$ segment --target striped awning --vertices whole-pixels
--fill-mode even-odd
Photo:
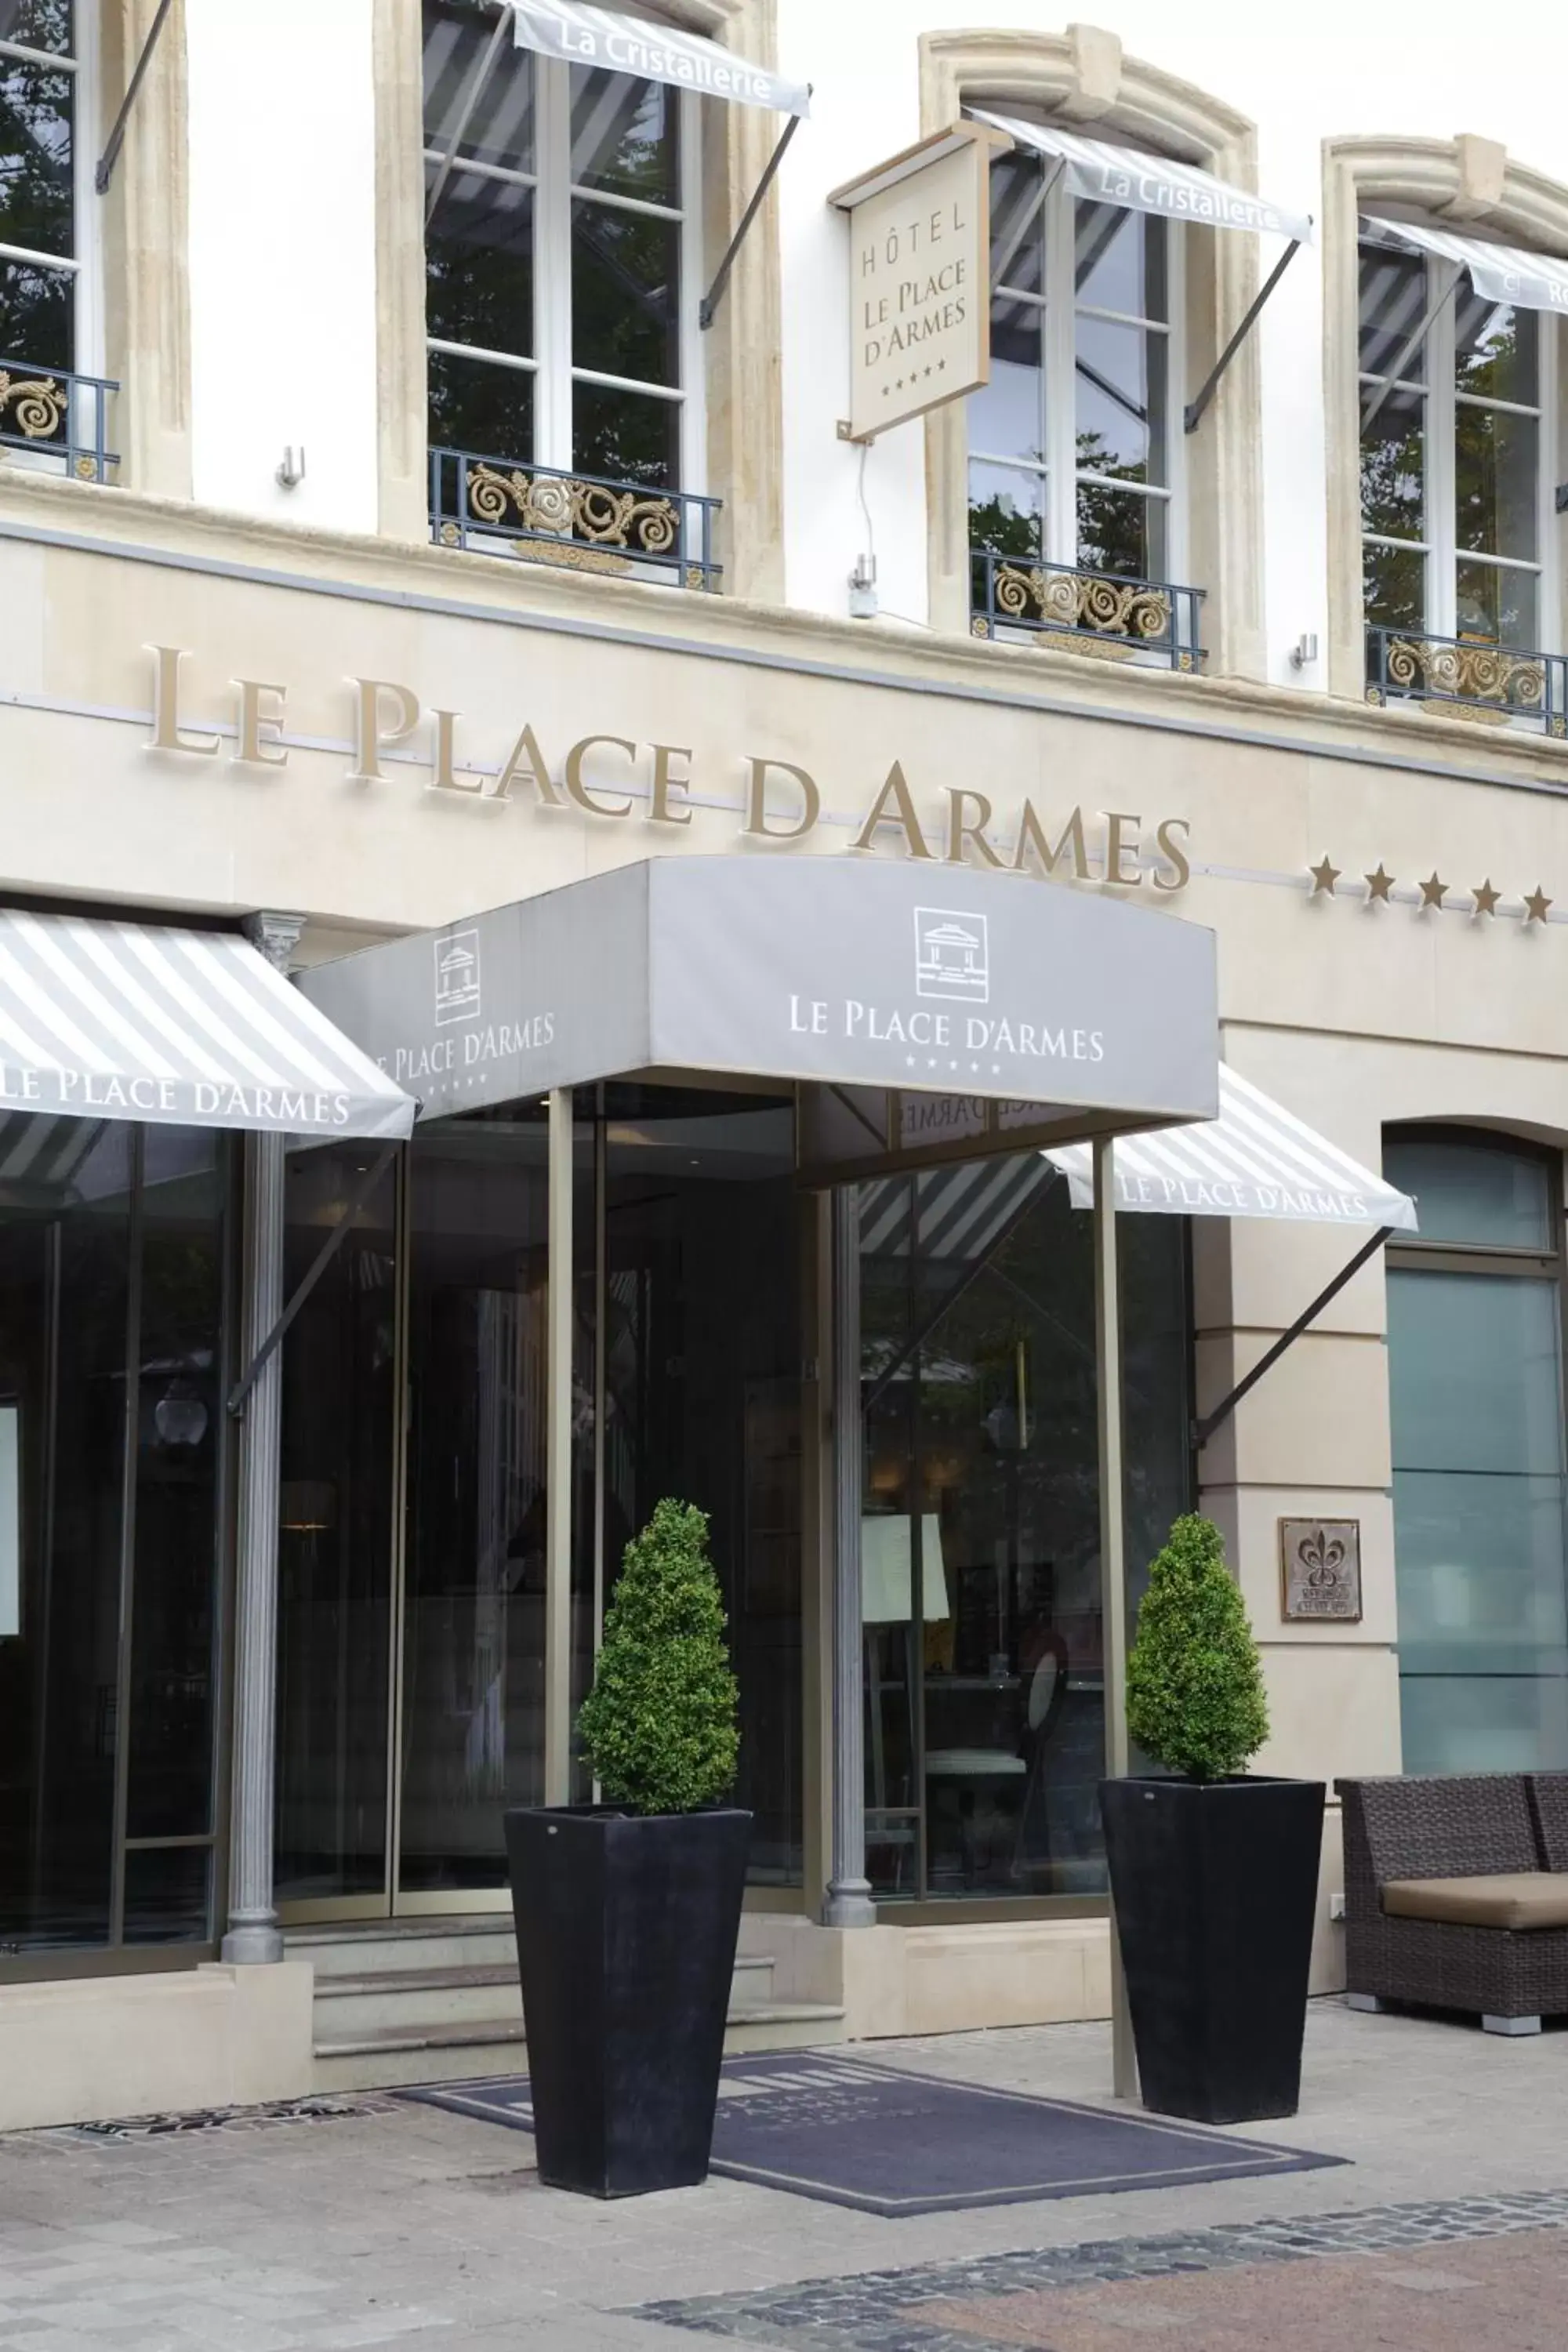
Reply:
[[[1064,172],[1068,191],[1079,197],[1174,220],[1250,232],[1265,231],[1307,245],[1314,240],[1311,220],[1193,166],[1164,156],[1094,139],[1063,126],[1039,123],[973,107],[969,113],[1011,138],[1016,144],[1053,157]]]
[[[580,0],[513,0],[512,12],[515,44],[570,64],[661,82],[703,94],[798,116],[809,113],[809,86],[794,82],[700,35]]]
[[[308,1138],[404,1137],[411,1130],[416,1103],[241,937],[120,921],[0,909],[0,1112],[279,1132]]]
[[[1364,215],[1363,227],[1458,265],[1467,271],[1480,300],[1568,316],[1568,261],[1560,257],[1496,244],[1429,225]]]
[[[1219,1114],[1215,1119],[1117,1139],[1113,1150],[1118,1210],[1373,1225],[1416,1231],[1415,1204],[1234,1071],[1222,1064],[1219,1070]],[[1074,1206],[1093,1206],[1092,1147],[1079,1143],[1041,1155],[1068,1177]]]

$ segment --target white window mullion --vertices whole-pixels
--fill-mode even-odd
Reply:
[[[90,5],[73,9],[77,57],[72,121],[73,190],[73,250],[78,265],[75,274],[75,364],[77,373],[102,375],[106,361],[99,218],[103,205],[93,185],[97,157],[98,93],[100,86],[99,11]]]
[[[697,318],[705,287],[702,213],[701,101],[695,92],[681,92],[679,99],[679,198],[681,212],[679,258],[679,367],[683,394],[680,446],[680,483],[683,489],[702,493],[708,481],[704,341]]]
[[[1537,523],[1539,649],[1549,652],[1562,650],[1563,616],[1559,562],[1554,558],[1559,519],[1555,509],[1555,488],[1561,477],[1559,457],[1561,446],[1557,394],[1561,327],[1552,313],[1541,316],[1539,330],[1538,520]]]
[[[570,67],[537,56],[535,120],[538,172],[534,227],[534,326],[536,366],[534,383],[534,460],[539,464],[568,469],[572,464],[572,232]]]
[[[1456,427],[1456,298],[1443,301],[1425,340],[1426,408],[1425,533],[1430,551],[1426,563],[1426,629],[1434,635],[1451,637],[1457,635]],[[1444,273],[1456,274],[1458,265],[1445,261],[1429,263],[1427,299],[1430,305],[1447,289]]]
[[[1059,177],[1047,196],[1044,211],[1046,311],[1044,346],[1045,446],[1047,468],[1044,551],[1047,561],[1069,564],[1077,561],[1077,504],[1075,201]]]
[[[1187,442],[1184,423],[1186,382],[1185,289],[1187,232],[1181,224],[1171,222],[1165,228],[1168,327],[1164,467],[1169,492],[1167,502],[1167,578],[1175,583],[1188,582]]]

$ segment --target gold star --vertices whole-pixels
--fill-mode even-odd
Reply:
[[[1422,896],[1422,907],[1441,908],[1447,886],[1442,883],[1435,869],[1433,875],[1419,885]]]
[[[1334,895],[1334,885],[1342,870],[1333,868],[1326,854],[1321,864],[1309,868],[1313,883],[1312,897],[1321,894]]]
[[[1545,895],[1538,882],[1534,892],[1526,896],[1523,902],[1526,909],[1526,923],[1537,920],[1545,923],[1547,910],[1553,901]]]
[[[1489,884],[1489,877],[1474,891],[1474,910],[1477,915],[1493,916],[1502,895]]]
[[[1375,872],[1367,874],[1364,877],[1368,886],[1368,901],[1388,902],[1394,877],[1385,872],[1381,862]]]

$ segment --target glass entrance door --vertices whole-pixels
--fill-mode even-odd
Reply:
[[[542,1796],[547,1386],[547,1126],[542,1105],[516,1105],[421,1127],[395,1179],[380,1186],[290,1334],[286,1351],[279,1747],[279,1901],[293,1919],[500,1908],[507,1902],[502,1814]],[[791,1099],[616,1086],[582,1097],[577,1127],[573,1413],[573,1706],[591,1682],[597,1625],[626,1542],[666,1494],[707,1510],[742,1700],[742,1798],[758,1814],[752,1875],[784,1885],[801,1876],[801,1457],[798,1244]],[[289,1280],[297,1281],[360,1178],[364,1152],[301,1154],[289,1178]],[[593,1793],[579,1761],[573,1793]]]

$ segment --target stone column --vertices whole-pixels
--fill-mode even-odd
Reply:
[[[823,1911],[824,1924],[843,1928],[875,1925],[876,1912],[865,1870],[864,1753],[861,1579],[862,1444],[860,1388],[859,1193],[855,1184],[836,1187],[832,1205],[833,1275],[832,1357],[835,1512],[833,1610],[832,1872]]]
[[[220,1947],[224,1961],[247,1965],[282,1960],[284,1948],[275,1909],[273,1886],[278,1572],[282,1358],[277,1350],[258,1377],[246,1402],[240,1428],[238,1536],[236,1586],[234,1737],[228,1928]],[[284,1135],[247,1133],[245,1141],[242,1353],[247,1367],[281,1315],[284,1300]],[[265,912],[247,925],[250,937],[277,970],[284,971],[305,923],[301,916]]]

